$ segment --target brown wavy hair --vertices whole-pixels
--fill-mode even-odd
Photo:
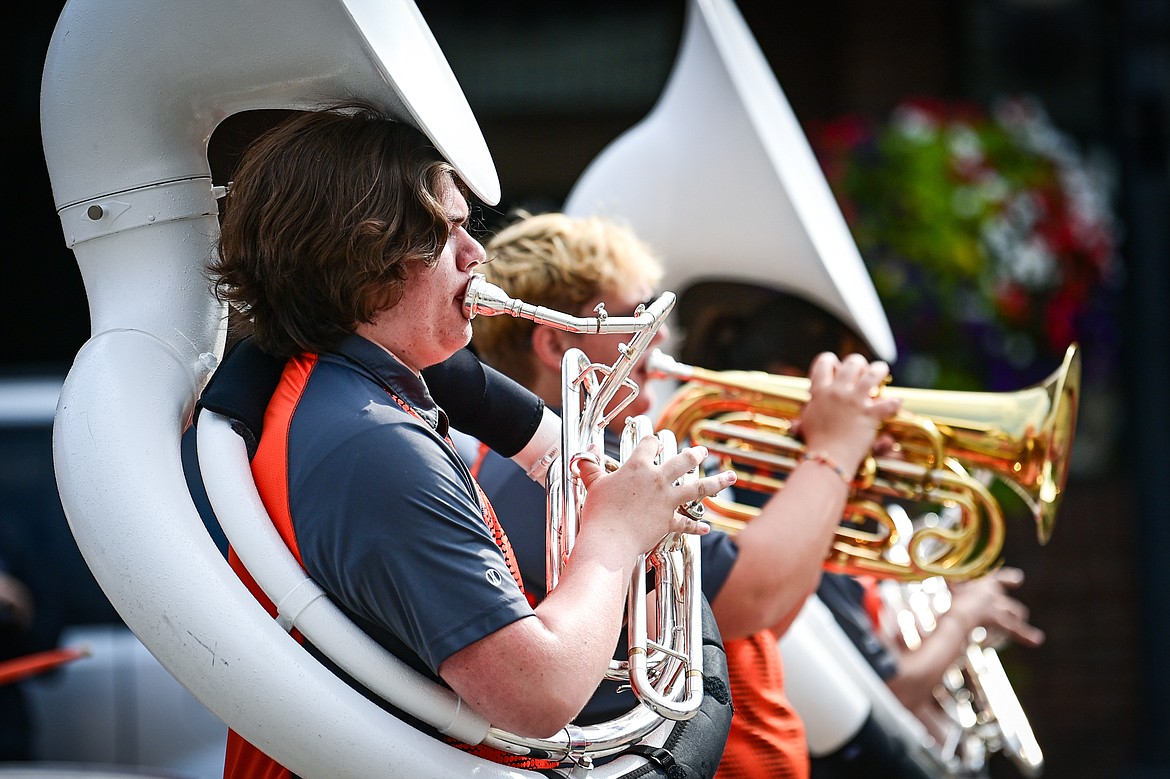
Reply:
[[[224,207],[218,257],[208,266],[216,297],[232,305],[242,316],[260,348],[277,356],[330,350],[358,326],[401,300],[408,269],[415,263],[434,264],[448,238],[448,218],[439,196],[446,186],[455,185],[467,194],[453,169],[419,130],[390,118],[367,103],[351,102],[295,115],[258,137],[242,155]]]

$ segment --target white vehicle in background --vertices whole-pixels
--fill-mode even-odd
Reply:
[[[0,763],[0,777],[126,776],[177,779],[217,779],[222,773],[227,727],[192,696],[168,673],[124,624],[97,585],[75,545],[58,498],[52,460],[51,427],[63,376],[0,377],[0,548],[0,555],[14,553],[3,542],[18,537],[44,573],[50,592],[40,585],[32,586],[60,622],[59,647],[85,649],[85,656],[14,683],[22,685],[33,721],[33,763]]]

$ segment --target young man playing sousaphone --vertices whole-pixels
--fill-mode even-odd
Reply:
[[[462,183],[424,135],[364,104],[296,115],[262,136],[243,154],[226,204],[218,259],[211,268],[218,294],[248,318],[256,346],[287,363],[270,402],[252,468],[261,497],[280,534],[303,567],[353,621],[406,663],[450,688],[494,725],[520,735],[550,737],[575,718],[603,677],[622,623],[626,590],[638,558],[669,532],[704,533],[708,528],[677,511],[677,507],[727,487],[735,478],[726,473],[675,484],[704,459],[704,449],[691,447],[656,465],[657,438],[645,437],[625,465],[610,474],[586,459],[579,466],[587,488],[583,527],[559,587],[535,608],[527,601],[506,534],[447,437],[447,418],[420,375],[467,345],[472,329],[462,307],[468,281],[484,260],[483,248],[468,233],[468,205]],[[288,771],[231,732],[225,777],[288,776]],[[521,767],[544,768],[540,761],[517,759]],[[514,762],[494,750],[488,758]],[[241,578],[251,579],[235,559]]]

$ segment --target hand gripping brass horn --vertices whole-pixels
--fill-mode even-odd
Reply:
[[[934,689],[934,700],[914,712],[932,737],[926,747],[946,777],[969,777],[985,775],[991,755],[998,752],[1007,757],[1024,777],[1038,777],[1043,773],[1044,757],[1027,717],[985,627],[975,627],[962,654],[944,673]],[[939,577],[931,577],[920,582],[881,581],[878,585],[880,607],[896,634],[893,638],[902,646],[914,651],[937,626],[937,618],[949,608],[951,594],[947,583]]]
[[[997,648],[985,627],[978,626],[972,630],[962,654],[944,672],[934,690],[933,700],[913,711],[931,736],[922,745],[944,777],[971,777],[985,775],[991,754],[998,752],[1007,757],[1024,777],[1039,777],[1043,772],[1044,756],[1027,717],[999,657]],[[924,639],[938,628],[938,618],[951,608],[952,589],[942,577],[930,577],[921,581],[883,581],[878,583],[878,602],[881,613],[880,626],[894,643],[910,651],[918,650]],[[904,530],[903,538],[911,537],[915,526],[924,523],[951,525],[958,513],[953,509],[912,520],[901,505],[890,505],[890,514],[895,524]],[[892,556],[905,555],[904,548]]]
[[[853,492],[826,564],[843,572],[917,581],[932,575],[958,581],[983,574],[998,561],[1005,535],[1003,510],[984,483],[967,472],[981,470],[1006,483],[1021,497],[1033,515],[1041,544],[1049,539],[1065,485],[1079,399],[1080,359],[1077,345],[1068,346],[1062,365],[1043,382],[1014,392],[966,392],[884,387],[881,393],[903,398],[902,411],[882,428],[897,441],[897,457],[868,458],[853,482]],[[664,408],[656,427],[673,431],[679,440],[703,445],[738,475],[737,488],[769,493],[782,489],[784,477],[799,463],[803,445],[788,433],[809,397],[809,379],[751,371],[715,371],[684,365],[657,351],[647,359],[651,375],[684,382]],[[883,506],[892,501],[936,503],[960,508],[960,518],[953,527],[923,527],[904,540]],[[752,506],[717,497],[704,499],[708,523],[734,533],[760,511]],[[910,555],[904,560],[890,559],[889,549],[904,543]]]
[[[549,469],[546,574],[547,590],[553,590],[575,542],[586,492],[576,473],[577,461],[593,452],[604,452],[604,430],[636,396],[640,388],[628,377],[634,366],[645,353],[676,302],[675,294],[665,291],[653,303],[639,306],[632,316],[610,317],[600,305],[594,317],[577,317],[509,297],[501,288],[475,273],[464,297],[464,315],[510,315],[573,333],[631,333],[631,340],[619,348],[619,356],[612,365],[591,363],[580,349],[568,349],[562,360],[561,452]],[[687,720],[698,710],[702,696],[701,587],[698,537],[669,533],[646,555],[631,580],[628,612],[629,660],[612,662],[606,678],[628,683],[645,709],[664,719]],[[625,460],[636,441],[653,432],[649,418],[642,416],[627,420],[617,464]],[[655,618],[653,627],[647,621],[646,569],[654,569],[656,586],[651,601]],[[669,431],[658,434],[664,459],[677,452],[676,438]],[[606,408],[616,401],[617,405],[607,415]],[[698,478],[696,471],[685,478]]]

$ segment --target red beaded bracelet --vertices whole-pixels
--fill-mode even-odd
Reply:
[[[805,451],[800,458],[801,462],[811,461],[822,464],[835,472],[847,486],[851,486],[851,479],[832,457],[820,451]]]

